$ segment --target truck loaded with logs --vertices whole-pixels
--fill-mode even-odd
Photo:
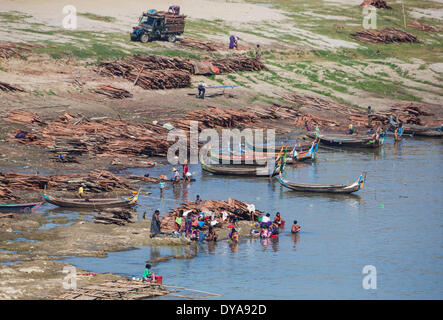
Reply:
[[[152,9],[142,14],[139,19],[139,25],[134,27],[132,32],[130,34],[131,41],[140,41],[143,43],[154,40],[167,40],[170,42],[175,42],[177,37],[178,36],[184,33],[185,21],[186,16],[179,14],[180,10],[180,6],[170,6],[168,12],[162,11],[157,11]]]

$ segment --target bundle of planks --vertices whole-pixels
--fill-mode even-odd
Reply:
[[[182,88],[191,86],[191,75],[199,73],[198,66],[200,62],[185,58],[176,58],[153,55],[142,55],[138,54],[120,61],[108,62],[101,63],[95,71],[102,75],[112,77],[122,77],[145,89],[159,89]],[[237,55],[229,58],[217,58],[206,61],[208,69],[215,69],[219,73],[229,73],[239,71],[259,71],[265,69],[264,64],[258,60],[247,56],[241,56]]]
[[[196,49],[212,52],[218,51],[220,49],[222,50],[227,48],[227,46],[225,46],[208,41],[204,41],[191,38],[185,38],[180,41],[179,44],[183,46],[190,47]]]
[[[130,209],[118,208],[109,208],[101,211],[96,215],[94,219],[94,223],[103,224],[115,224],[121,226],[125,225],[129,223],[132,223],[133,214]]]
[[[406,43],[418,43],[420,42],[417,37],[405,31],[395,28],[387,28],[380,30],[366,30],[358,31],[352,35],[355,39],[366,42],[381,43],[408,42]]]
[[[0,82],[0,89],[1,91],[10,92],[23,92],[26,91],[18,87],[10,85],[10,84],[4,82]]]
[[[7,59],[11,57],[12,56],[16,56],[22,58],[26,57],[22,54],[21,50],[22,51],[31,51],[30,49],[22,45],[16,44],[18,43],[6,42],[1,42],[0,45],[0,58]]]
[[[56,298],[62,300],[140,300],[169,294],[171,292],[164,287],[154,282],[143,282],[127,280],[120,280],[116,281],[110,281],[99,284],[91,285],[75,289],[77,290],[71,290]]]
[[[107,171],[94,170],[87,174],[72,174],[48,176],[41,176],[37,175],[11,172],[9,173],[0,173],[0,190],[6,188],[20,190],[30,190],[34,191],[42,189],[46,186],[51,189],[55,189],[73,191],[77,191],[80,186],[84,185],[85,191],[97,193],[102,192],[112,191],[116,189],[128,189],[129,187],[127,181],[114,175]]]
[[[218,128],[230,128],[247,125],[248,124],[259,122],[260,116],[250,110],[237,109],[222,109],[218,107],[213,107],[211,106],[203,110],[195,110],[190,112],[186,115],[184,120],[179,120],[175,121],[174,125],[176,128],[180,128],[184,130],[189,130],[189,121],[199,121],[199,129]]]
[[[231,73],[239,71],[260,71],[266,68],[264,64],[260,60],[246,56],[237,55],[232,57],[226,58],[219,58],[211,59],[210,61],[212,65],[219,69],[220,73]]]
[[[187,211],[192,210],[192,213],[196,214],[203,211],[209,211],[213,212],[217,215],[222,213],[224,211],[239,218],[239,220],[250,220],[251,214],[248,209],[248,204],[244,202],[229,197],[226,201],[212,200],[206,200],[198,205],[191,201],[188,201],[184,203],[179,207],[170,212],[169,216],[175,217],[179,215],[180,210]],[[264,212],[257,210],[252,212],[253,216],[257,217],[261,216]]]
[[[17,200],[17,199],[13,194],[13,193],[10,189],[5,186],[1,185],[1,182],[0,185],[0,199],[5,200]]]
[[[122,61],[101,63],[96,70],[99,74],[112,77],[117,76],[122,77],[145,89],[164,89],[190,87],[191,83],[191,74],[194,69],[192,63],[189,62],[189,59],[173,58],[151,55],[135,55]]]
[[[128,91],[124,89],[111,86],[107,85],[103,85],[93,89],[93,92],[100,94],[105,95],[111,98],[116,99],[131,98],[133,95]]]
[[[7,116],[2,118],[4,119],[3,120],[14,123],[25,124],[29,124],[42,126],[47,124],[36,114],[31,112],[20,110],[9,110]]]
[[[365,8],[363,7],[372,6],[379,9],[392,9],[386,2],[385,0],[364,0],[364,2],[360,4],[360,7]]]
[[[231,198],[225,201],[211,200],[207,200],[198,205],[191,201],[188,201],[184,203],[179,207],[168,213],[168,216],[163,217],[161,221],[161,231],[174,231],[176,223],[174,219],[180,215],[180,210],[184,210],[182,212],[191,211],[187,214],[191,214],[195,215],[201,212],[213,212],[219,223],[217,226],[221,227],[223,222],[222,218],[222,214],[225,210],[229,214],[241,220],[249,221],[252,218],[255,222],[259,216],[263,216],[263,211],[255,210],[251,213],[248,209],[248,204],[244,202]],[[181,228],[185,228],[185,222],[183,218]],[[208,227],[205,225],[204,229]]]
[[[431,32],[429,33],[435,32],[440,33],[438,32],[443,32],[443,30],[439,29],[435,27],[422,24],[420,22],[416,21],[413,22],[413,23],[406,25],[409,27],[410,27],[426,32]]]
[[[83,117],[76,117],[64,114],[62,118],[47,125],[32,135],[32,139],[26,139],[14,140],[21,143],[34,145],[49,149],[54,152],[62,152],[70,154],[92,153],[99,156],[103,156],[114,157],[118,155],[123,155],[166,156],[168,149],[173,143],[167,140],[168,130],[160,126],[147,123],[139,124],[130,123],[125,121],[108,119],[101,119],[93,121]],[[38,119],[37,115],[26,112],[19,112],[17,110],[4,119],[10,121],[19,119],[23,123],[33,123]],[[13,132],[11,138],[16,137]]]

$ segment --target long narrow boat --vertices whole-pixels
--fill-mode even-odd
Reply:
[[[140,193],[140,189],[136,194],[130,197],[117,198],[97,199],[72,199],[58,198],[48,195],[45,191],[44,198],[47,202],[55,205],[61,207],[73,208],[94,209],[98,209],[118,207],[131,207],[136,205]]]
[[[254,151],[259,152],[267,153],[268,151],[268,147],[264,146],[258,146],[251,144],[246,140],[245,142],[245,146],[250,149]],[[298,147],[301,148],[301,152],[305,152],[309,150],[310,149],[312,145],[310,144],[305,144]],[[274,147],[274,151],[278,152],[283,146],[284,149],[285,145],[275,145]],[[294,147],[288,147],[287,150],[290,154],[293,151]]]
[[[37,203],[18,204],[4,203],[0,203],[0,212],[5,212],[10,213],[14,212],[25,213],[30,213],[32,212],[43,204],[43,202],[35,202]]]
[[[281,185],[294,191],[305,192],[331,193],[349,194],[356,192],[362,189],[364,185],[366,177],[366,174],[361,174],[360,176],[354,183],[346,185],[347,184],[331,184],[333,185],[325,184],[317,184],[299,183],[291,182],[282,178],[282,176],[280,173],[279,181]]]
[[[321,134],[317,137],[315,133],[307,133],[307,136],[314,139],[318,138],[321,144],[329,145],[334,146],[340,146],[354,148],[377,148],[383,146],[383,139],[378,137],[376,134],[372,136],[363,136],[341,135],[327,135]]]
[[[210,159],[220,164],[234,164],[239,165],[266,166],[269,161],[273,160],[277,161],[279,154],[278,152],[271,154],[264,153],[259,155],[254,153],[251,155],[248,154],[239,156],[237,155],[232,155],[228,156],[224,155],[217,155],[211,152]],[[288,156],[286,159],[286,164],[293,164],[294,160],[292,156]]]
[[[216,175],[221,175],[244,176],[248,176],[265,177],[274,176],[278,174],[280,170],[280,167],[270,168],[267,166],[262,166],[250,167],[230,165],[223,165],[215,164],[217,165],[206,164],[202,155],[200,159],[202,170],[209,172]]]

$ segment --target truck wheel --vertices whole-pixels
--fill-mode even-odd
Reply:
[[[168,36],[168,41],[172,43],[174,43],[176,40],[176,35],[172,34]]]
[[[147,43],[149,40],[149,35],[145,33],[140,36],[140,41],[143,43]]]

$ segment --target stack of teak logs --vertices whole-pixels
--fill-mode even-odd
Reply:
[[[130,123],[125,121],[106,119],[92,120],[82,117],[76,117],[66,114],[55,121],[41,128],[35,128],[35,132],[28,135],[24,138],[16,141],[21,143],[35,145],[49,149],[55,152],[62,152],[68,154],[78,154],[86,152],[101,156],[134,155],[161,156],[166,156],[168,149],[172,143],[167,140],[168,130],[160,126],[147,123],[139,124]],[[27,124],[42,124],[38,116],[28,112],[10,111],[9,115],[3,119],[12,122]],[[17,132],[14,132],[10,138],[14,138]]]
[[[232,215],[241,220],[245,220],[247,221],[252,220],[256,221],[258,217],[263,216],[263,211],[255,210],[251,213],[248,209],[248,204],[244,202],[231,198],[230,197],[227,201],[209,200],[204,201],[198,205],[191,201],[187,201],[180,206],[169,213],[168,216],[162,218],[161,223],[161,227],[162,231],[173,231],[175,228],[175,218],[180,215],[180,210],[184,210],[182,212],[191,211],[187,214],[197,214],[205,211],[214,213],[220,222],[222,222],[220,218],[224,210],[230,215]],[[182,219],[182,227],[184,227],[184,219]]]
[[[171,58],[162,56],[150,55],[140,55],[138,54],[120,61],[108,62],[101,63],[96,70],[99,74],[111,77],[122,77],[145,89],[160,89],[181,88],[191,86],[191,75],[196,73],[196,66],[198,62],[190,59],[182,58]],[[217,58],[206,61],[208,64],[216,67],[219,73],[229,73],[237,71],[256,71],[263,70],[265,67],[263,63],[255,59],[245,56],[235,56],[228,58]]]
[[[112,191],[116,189],[128,189],[129,187],[128,183],[124,180],[107,171],[94,170],[87,174],[71,174],[47,176],[41,176],[37,175],[11,172],[12,173],[0,173],[0,190],[7,190],[11,189],[24,190],[32,190],[34,191],[44,189],[46,185],[48,189],[52,189],[74,191],[78,190],[80,186],[84,185],[85,191],[98,193],[101,192]]]
[[[0,82],[0,89],[1,91],[10,92],[23,92],[26,91],[20,88],[9,84],[4,82]]]
[[[418,43],[420,42],[417,37],[405,31],[395,28],[387,28],[380,30],[364,30],[355,32],[353,35],[355,39],[366,42],[381,43],[406,42],[409,43]]]
[[[103,85],[93,89],[93,92],[100,94],[105,95],[111,98],[116,99],[131,98],[133,95],[128,91],[124,89],[111,86],[107,85]]]
[[[365,7],[372,6],[379,9],[392,9],[386,2],[385,0],[364,0],[364,2],[360,4],[360,7],[364,8]]]
[[[133,214],[130,209],[118,208],[109,208],[107,209],[101,210],[94,218],[94,223],[103,224],[115,224],[121,226],[125,225],[132,222],[133,216]]]

